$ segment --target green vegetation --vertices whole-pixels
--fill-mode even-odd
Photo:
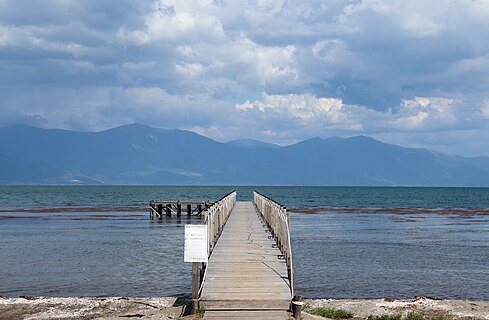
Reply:
[[[304,305],[303,309],[306,313],[322,316],[327,318],[336,319],[348,319],[353,317],[353,313],[350,312],[345,310],[332,308],[320,307],[313,308],[308,305]]]
[[[390,315],[386,314],[378,316],[372,316],[372,315],[367,318],[367,320],[446,320],[450,319],[441,315],[431,319],[426,318],[415,312],[411,311],[404,316],[400,315],[402,314],[398,314]]]
[[[411,311],[407,313],[403,319],[406,320],[423,320],[423,317],[420,315],[412,311]]]
[[[333,319],[348,319],[353,318],[353,313],[345,310],[325,307],[312,307],[311,305],[305,304],[302,309],[303,311],[313,315],[317,315],[328,318]],[[368,316],[367,320],[451,320],[451,318],[447,316],[443,315],[439,315],[435,317],[425,317],[418,313],[413,311],[410,311],[404,315],[400,313],[394,314],[372,315]],[[475,319],[478,320],[483,320],[481,319]]]

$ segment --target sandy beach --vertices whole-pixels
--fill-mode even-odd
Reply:
[[[89,298],[71,297],[67,298],[23,297],[19,298],[0,298],[0,320],[69,319],[187,319],[197,319],[200,317],[187,315],[189,299],[180,297],[137,298],[119,297]],[[353,313],[353,319],[366,319],[370,316],[390,314],[405,314],[410,311],[414,311],[425,319],[432,319],[441,316],[445,319],[457,320],[480,319],[489,319],[489,301],[443,300],[424,297],[418,297],[413,299],[404,299],[400,300],[392,299],[361,299],[345,300],[325,299],[305,300],[305,304],[313,308],[318,307],[324,307],[342,309]],[[326,318],[302,312],[303,318],[305,320]]]
[[[187,299],[174,297],[144,298],[110,297],[91,298],[77,297],[60,298],[34,297],[28,297],[21,298],[0,298],[0,320],[12,320],[16,319],[31,320],[54,319],[125,319],[179,319],[183,317],[188,303]]]
[[[441,315],[445,319],[461,320],[462,319],[489,319],[489,301],[451,300],[442,300],[434,298],[424,297],[417,297],[413,299],[354,299],[350,300],[344,299],[339,300],[331,299],[307,300],[304,302],[312,307],[324,307],[340,309],[352,312],[355,319],[365,319],[371,315],[376,316],[388,314],[390,315],[399,314],[406,314],[411,311],[420,315],[425,319],[433,319]],[[323,317],[307,315],[303,319],[324,319]]]

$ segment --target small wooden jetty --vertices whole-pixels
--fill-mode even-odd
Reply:
[[[200,307],[205,308],[204,319],[210,320],[215,319],[288,319],[288,313],[293,295],[293,278],[292,259],[290,243],[290,218],[286,208],[254,191],[254,202],[236,202],[236,193],[234,192],[212,205],[205,218],[205,222],[208,226],[209,238],[209,259],[206,265],[200,292]]]
[[[152,200],[149,205],[150,219],[159,218],[157,219],[162,219],[163,215],[169,217],[173,215],[181,216],[183,209],[187,216],[200,216],[215,203],[207,201],[206,202],[184,201],[170,201]]]

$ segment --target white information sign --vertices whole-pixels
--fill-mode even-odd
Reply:
[[[185,239],[184,258],[184,262],[208,262],[208,238],[207,225],[185,225]]]

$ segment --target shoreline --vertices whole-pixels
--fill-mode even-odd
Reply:
[[[128,318],[145,319],[197,319],[197,317],[185,315],[189,309],[190,297],[153,297],[147,298],[125,297],[35,297],[26,296],[15,298],[0,297],[0,320],[21,319],[27,320],[36,319],[120,319]],[[352,319],[366,319],[370,316],[378,316],[388,314],[405,314],[412,311],[420,315],[425,319],[433,319],[440,316],[452,320],[484,319],[489,320],[489,301],[475,300],[445,300],[427,297],[417,297],[412,299],[305,299],[305,304],[310,308],[322,307],[346,310],[354,314]],[[303,312],[303,320],[326,319]]]

